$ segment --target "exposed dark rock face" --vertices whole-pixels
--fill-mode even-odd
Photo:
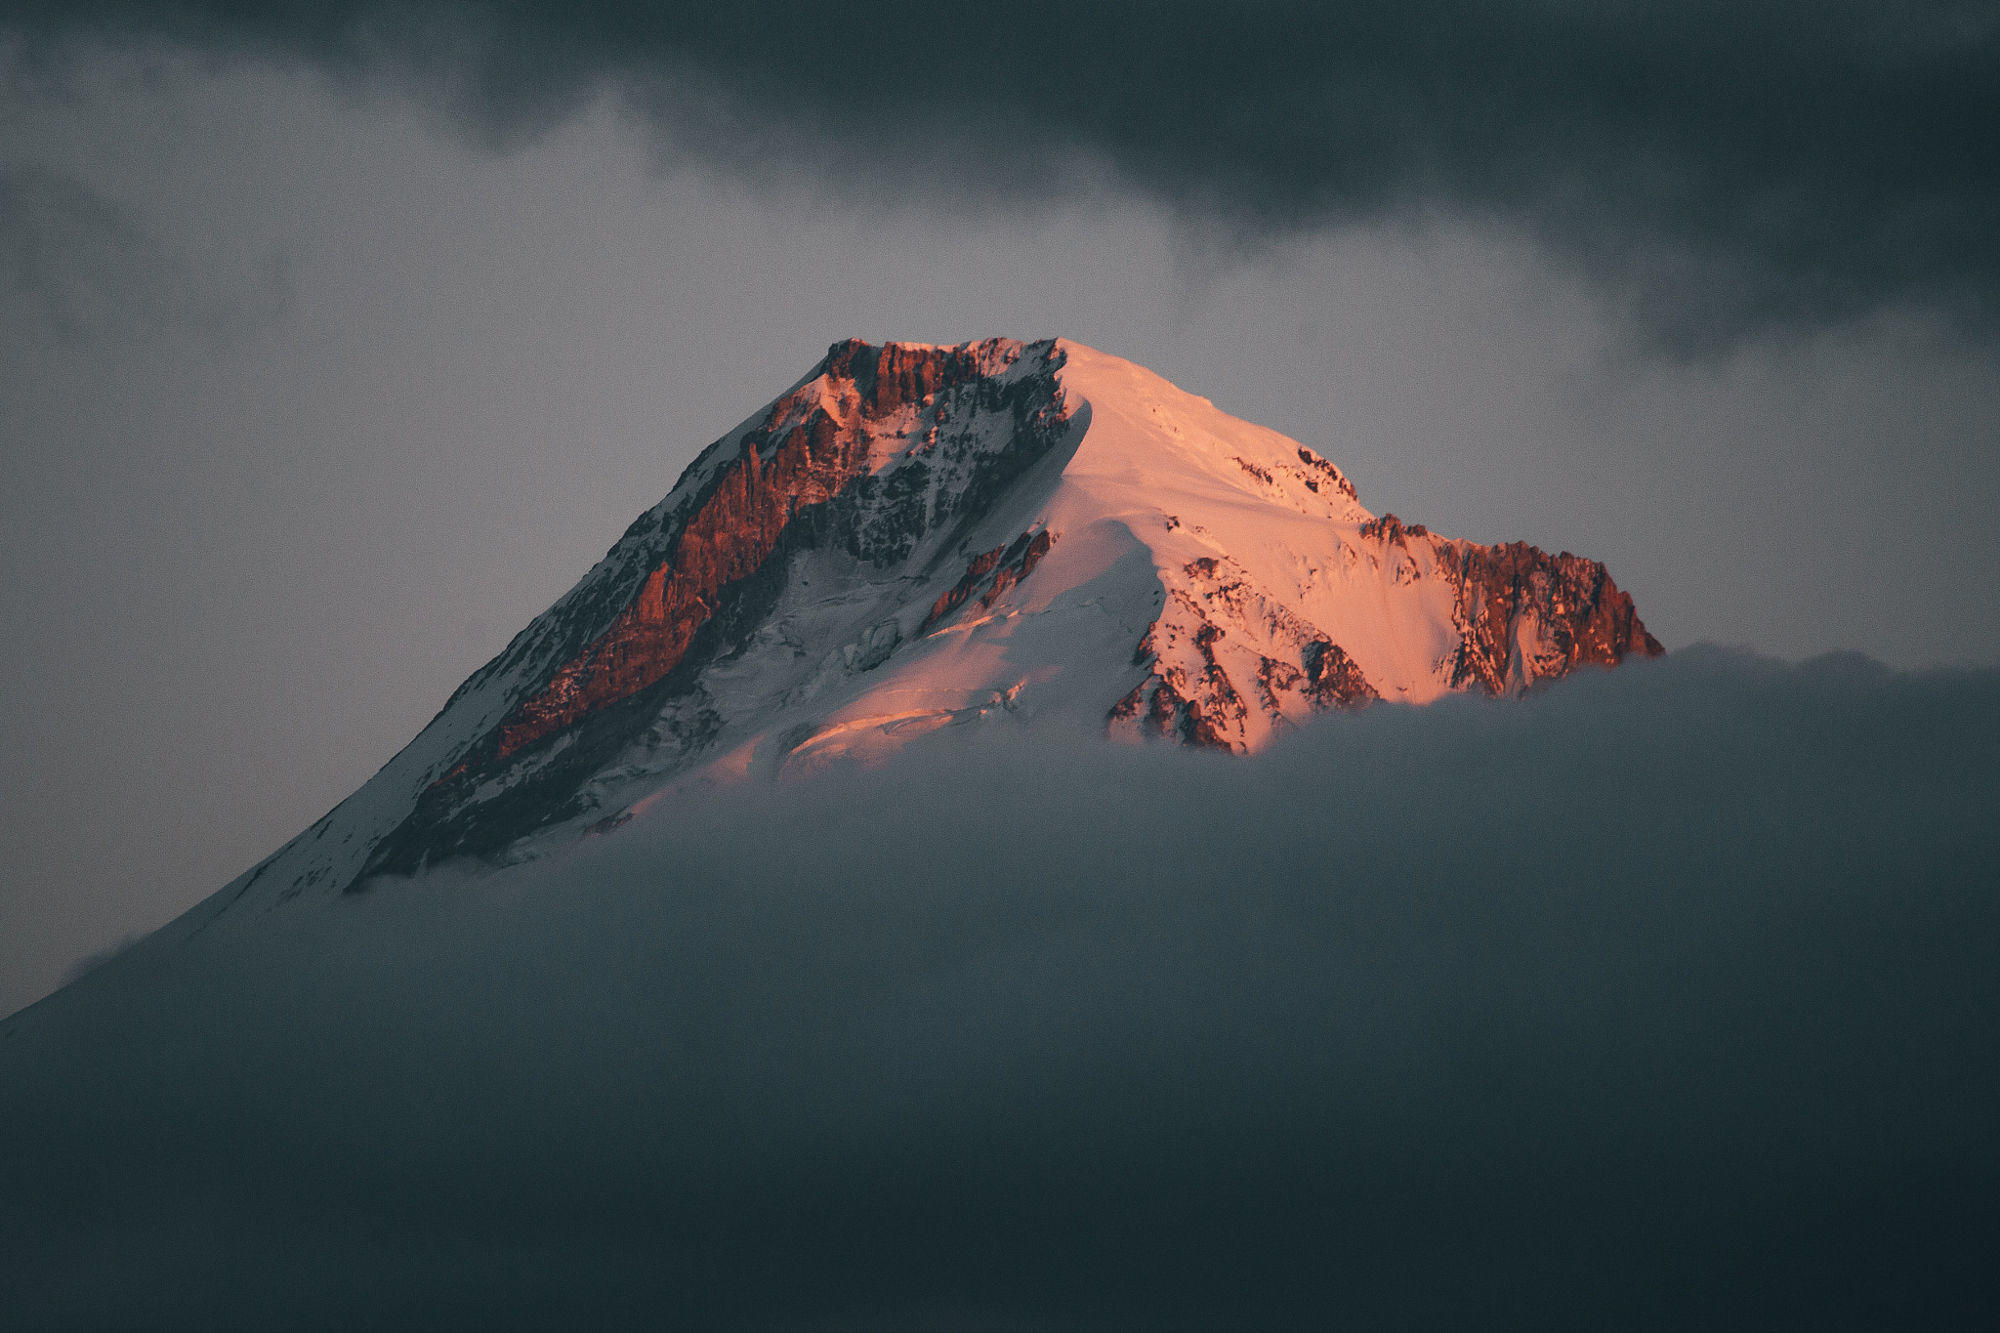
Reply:
[[[981,605],[989,608],[1000,595],[1026,578],[1053,545],[1054,535],[1046,530],[1035,533],[1023,533],[1006,547],[997,547],[972,557],[962,578],[934,602],[922,626],[925,630],[944,619],[961,606],[985,583],[985,590],[979,597]]]
[[[1297,451],[1300,461],[1307,470],[1304,480],[1305,484],[1316,493],[1326,486],[1352,500],[1357,498],[1355,487],[1337,467],[1307,447],[1301,446]]]
[[[1141,736],[1172,740],[1188,745],[1229,750],[1234,748],[1218,729],[1213,715],[1200,701],[1187,698],[1171,679],[1156,674],[1131,691],[1114,705],[1109,715],[1110,722],[1132,722]]]
[[[1271,719],[1362,705],[1380,696],[1346,652],[1283,605],[1273,602],[1227,557],[1201,556],[1184,563],[1185,586],[1173,588],[1163,615],[1150,626],[1134,652],[1133,665],[1151,667],[1150,675],[1112,707],[1106,721],[1113,727],[1129,726],[1143,736],[1174,738],[1188,744],[1239,751],[1249,748],[1248,720],[1253,710]],[[1233,656],[1235,677],[1217,649],[1229,639],[1228,624],[1249,635]]]
[[[1191,639],[1200,659],[1193,673],[1175,664],[1157,662],[1154,638],[1158,625],[1148,631],[1135,652],[1135,664],[1153,663],[1154,671],[1116,703],[1107,716],[1109,724],[1132,724],[1142,736],[1171,739],[1195,746],[1242,751],[1243,724],[1250,707],[1217,655],[1216,646],[1227,634],[1221,627],[1208,622],[1198,627]],[[1306,642],[1297,665],[1259,653],[1254,657],[1254,697],[1256,706],[1268,716],[1282,717],[1286,711],[1282,696],[1295,693],[1307,700],[1314,711],[1358,707],[1380,697],[1359,668],[1340,647],[1322,638]]]
[[[1263,590],[1227,557],[1202,556],[1186,562],[1160,616],[1142,637],[1133,660],[1150,674],[1112,707],[1106,721],[1114,729],[1240,751],[1254,746],[1256,735],[1321,711],[1359,707],[1381,697],[1381,691],[1333,634],[1305,621]],[[1437,665],[1439,687],[1506,695],[1585,666],[1615,666],[1629,655],[1656,656],[1664,650],[1636,617],[1631,598],[1616,588],[1601,564],[1565,553],[1553,556],[1523,543],[1487,546],[1440,537],[1386,513],[1357,525],[1360,538],[1397,550],[1392,579],[1397,587],[1440,576],[1452,588],[1456,645]]]
[[[1464,542],[1440,542],[1440,559],[1458,594],[1455,616],[1462,638],[1450,666],[1449,683],[1453,689],[1476,688],[1492,694],[1504,693],[1511,682],[1524,684],[1564,674],[1582,665],[1615,666],[1630,655],[1658,656],[1665,650],[1638,618],[1631,597],[1617,588],[1602,564],[1564,552],[1555,556],[1520,542],[1490,547]],[[1531,647],[1520,648],[1525,619],[1537,630]]]
[[[650,572],[635,598],[602,636],[560,667],[540,692],[522,702],[500,729],[497,752],[501,759],[657,682],[682,661],[698,630],[713,614],[724,591],[756,570],[773,553],[782,532],[801,507],[824,503],[852,483],[866,467],[866,436],[855,423],[839,424],[822,408],[814,407],[805,420],[777,439],[747,440],[741,457],[723,468],[717,482],[682,531],[668,560]]]
[[[1003,555],[1005,547],[995,547],[988,551],[977,554],[970,559],[965,573],[953,587],[939,596],[932,606],[924,622],[924,629],[941,620],[964,603],[979,585],[980,581],[992,573]]]
[[[904,405],[921,403],[949,384],[963,384],[982,376],[980,356],[975,346],[937,347],[891,343],[878,347],[853,339],[833,345],[821,369],[826,376],[854,384],[868,417],[883,419]]]
[[[828,548],[883,568],[905,561],[930,535],[977,520],[998,494],[1053,447],[1067,425],[1054,375],[1062,360],[1051,344],[872,345],[852,340],[834,345],[806,383],[777,400],[754,427],[703,452],[666,502],[636,524],[532,640],[526,633],[460,691],[533,655],[550,664],[490,732],[419,798],[415,812],[375,850],[364,873],[406,872],[440,856],[493,851],[545,823],[581,812],[577,788],[649,727],[692,752],[714,735],[718,720],[701,705],[699,671],[737,646],[776,602],[793,555]],[[996,553],[986,599],[1030,572],[1053,538],[1042,531]],[[1006,421],[1004,438],[947,450],[955,418]]]
[[[1360,535],[1364,538],[1381,540],[1386,544],[1407,545],[1409,538],[1423,538],[1429,535],[1428,528],[1421,524],[1404,524],[1394,513],[1385,513],[1360,525]]]
[[[1247,707],[1234,682],[1217,658],[1215,646],[1225,632],[1213,623],[1199,623],[1191,638],[1199,660],[1192,672],[1177,663],[1158,661],[1155,637],[1161,627],[1157,621],[1142,639],[1134,655],[1142,664],[1152,658],[1155,671],[1114,705],[1106,719],[1111,723],[1134,722],[1142,735],[1173,739],[1189,745],[1227,750],[1243,749],[1233,737],[1240,734]],[[1208,565],[1212,572],[1214,560],[1194,562]],[[1269,676],[1263,677],[1268,690]]]
[[[919,460],[893,470],[890,480],[871,488],[870,447],[884,422],[906,406],[920,405],[948,385],[965,385],[985,378],[972,350],[892,344],[879,348],[851,340],[831,348],[818,376],[773,405],[765,423],[745,436],[738,456],[723,465],[692,507],[664,559],[647,574],[635,597],[600,636],[562,664],[539,692],[521,702],[500,729],[497,753],[503,758],[665,678],[679,662],[727,588],[757,570],[775,551],[780,534],[804,512],[855,489],[884,491],[869,524],[852,526],[839,534],[857,555],[883,563],[902,558],[929,526],[919,510],[929,469]]]
[[[1306,695],[1318,708],[1350,708],[1378,699],[1379,695],[1360,669],[1340,646],[1319,638],[1308,644],[1303,652]]]

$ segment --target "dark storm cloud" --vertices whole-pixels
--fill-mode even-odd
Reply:
[[[25,34],[168,38],[358,70],[399,69],[503,139],[546,123],[611,84],[666,121],[674,149],[755,167],[816,161],[854,188],[856,175],[903,190],[1037,195],[1057,191],[1076,158],[1109,162],[1127,183],[1249,238],[1327,224],[1418,218],[1434,210],[1523,228],[1626,297],[1655,331],[1691,347],[1778,326],[1813,326],[1911,306],[1990,336],[2000,318],[2000,139],[1991,129],[2000,77],[2000,9],[1990,3],[1774,2],[1330,4],[1088,3],[1004,8],[899,2],[840,7],[786,0],[723,4],[537,3],[431,5],[202,3],[198,0],[31,0],[11,21]]]
[[[1515,706],[1468,701],[1333,720],[1254,761],[976,736],[881,770],[686,798],[572,854],[508,870],[381,884],[363,897],[291,906],[147,942],[0,1029],[0,1258],[11,1326],[954,1327],[1983,1326],[1995,1310],[2000,1186],[2000,899],[2000,675],[1899,675],[1854,658],[1787,667],[1702,651],[1569,683]]]

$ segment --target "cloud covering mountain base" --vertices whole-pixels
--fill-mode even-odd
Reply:
[[[880,768],[693,794],[565,855],[500,869],[460,867],[140,945],[0,1027],[0,1277],[14,1326],[1161,1327],[1383,1325],[1977,1324],[2000,1302],[1989,1259],[2000,1232],[2000,997],[1990,976],[2000,942],[2000,673],[1895,674],[1856,658],[1789,666],[1697,649],[1504,704],[1470,698],[1329,720],[1248,761],[967,727]]]

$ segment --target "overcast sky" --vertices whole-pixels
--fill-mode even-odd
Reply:
[[[1256,6],[1070,6],[1036,15],[751,3],[663,14],[627,5],[414,6],[71,3],[13,5],[0,21],[0,957],[0,1012],[45,992],[79,956],[164,921],[260,857],[361,783],[432,715],[455,685],[576,579],[700,448],[795,380],[835,338],[1073,337],[1131,359],[1336,459],[1370,506],[1476,540],[1524,539],[1602,559],[1670,649],[1710,639],[1789,657],[1856,649],[1902,667],[1999,659],[2000,151],[1983,128],[2000,67],[1992,4]]]

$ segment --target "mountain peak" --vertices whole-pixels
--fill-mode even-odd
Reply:
[[[1480,546],[1365,510],[1339,466],[1302,443],[1230,416],[1140,366],[1071,341],[994,339],[955,345],[838,341],[804,379],[707,449],[577,585],[462,686],[428,728],[357,794],[233,888],[272,883],[281,895],[352,887],[454,856],[525,856],[574,830],[615,827],[676,782],[740,780],[891,752],[938,728],[1017,714],[1102,733],[1250,752],[1319,713],[1383,701],[1424,703],[1453,691],[1511,695],[1573,670],[1662,651],[1599,563],[1524,545]]]

